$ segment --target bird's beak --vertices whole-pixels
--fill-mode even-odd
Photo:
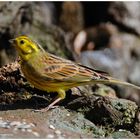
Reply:
[[[15,41],[15,39],[11,39],[8,41],[12,44],[15,44],[16,39]]]

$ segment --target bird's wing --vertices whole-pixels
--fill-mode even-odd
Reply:
[[[106,76],[104,72],[100,73],[97,71],[81,65],[79,65],[71,61],[66,60],[56,56],[50,54],[45,60],[46,66],[43,71],[43,76],[44,76],[53,80],[65,81],[70,82],[84,82],[89,81],[95,79],[95,80],[99,80]]]

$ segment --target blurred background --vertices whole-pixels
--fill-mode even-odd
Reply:
[[[108,72],[112,76],[117,78],[140,86],[140,2],[122,2],[116,1],[118,2],[0,2],[0,67],[13,61],[17,59],[17,54],[15,50],[10,45],[8,41],[10,39],[20,35],[27,35],[31,37],[42,45],[46,51],[54,54],[83,64],[90,67]],[[117,95],[117,96],[129,99],[136,101],[140,106],[140,96],[139,91],[134,89],[115,86],[113,86]]]

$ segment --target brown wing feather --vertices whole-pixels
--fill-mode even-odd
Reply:
[[[43,71],[44,74],[43,75],[50,78],[57,80],[70,82],[71,81],[81,81],[81,77],[82,79],[82,80],[91,78],[90,77],[89,75],[84,72],[81,74],[79,66],[71,61],[67,60],[64,59],[51,54],[50,54],[46,57],[45,57],[44,61],[46,64],[46,66]]]
[[[89,69],[97,73],[99,73],[105,76],[110,76],[109,73],[108,73],[104,71],[99,70],[91,68],[88,67],[81,64],[78,64],[78,65],[83,67],[87,69]]]
[[[46,67],[45,68],[43,71],[43,75],[47,77],[48,78],[52,78],[53,80],[57,80],[71,82],[84,82],[89,81],[94,79],[95,80],[105,79],[105,77],[106,73],[102,72],[101,74],[94,70],[85,66],[80,65],[68,60],[66,60],[62,58],[49,54],[49,56],[45,58]]]

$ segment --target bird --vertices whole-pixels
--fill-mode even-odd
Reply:
[[[36,88],[47,92],[57,92],[58,94],[55,100],[50,103],[47,107],[41,109],[39,110],[43,112],[47,111],[55,106],[55,105],[66,97],[66,91],[74,87],[85,85],[95,84],[99,83],[104,84],[119,84],[132,87],[140,90],[140,87],[130,83],[123,81],[121,81],[117,79],[112,77],[108,74],[105,72],[93,69],[88,67],[60,57],[49,53],[43,49],[43,47],[38,43],[29,37],[25,35],[22,35],[8,41],[11,43],[11,44],[17,51],[20,57],[20,62],[21,69],[24,75],[28,82]]]

